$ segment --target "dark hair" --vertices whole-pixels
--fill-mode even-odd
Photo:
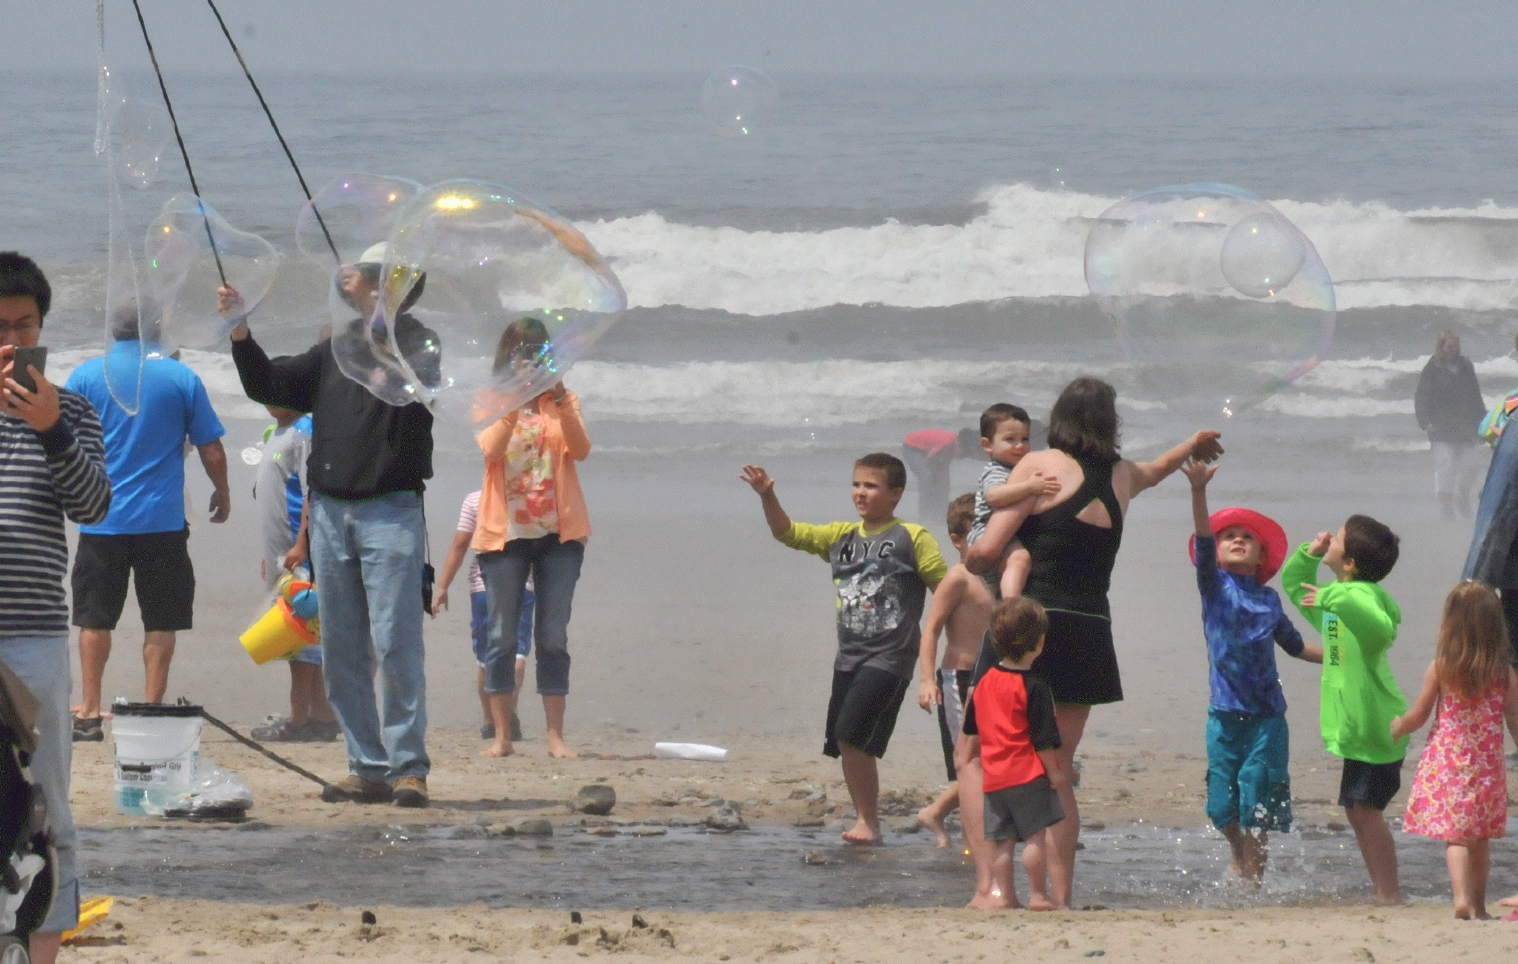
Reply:
[[[155,301],[148,296],[140,300],[130,296],[117,304],[109,319],[109,331],[114,340],[121,341],[142,339],[150,343],[158,340],[162,311]],[[146,337],[142,334],[145,327]]]
[[[548,330],[542,321],[531,317],[522,317],[508,324],[500,336],[494,358],[493,371],[499,372],[509,364],[523,346],[531,346],[531,357],[535,357],[550,340]]]
[[[952,536],[966,537],[973,525],[975,514],[975,494],[967,493],[954,498],[948,506],[946,521],[948,533]]]
[[[996,403],[987,408],[980,417],[980,438],[989,439],[993,437],[999,425],[1008,420],[1016,420],[1031,428],[1031,421],[1027,411],[1018,406],[1006,403]]]
[[[33,260],[15,251],[0,252],[0,297],[31,297],[35,301],[39,316],[39,320],[45,318],[50,308],[51,296],[51,287],[44,274]]]
[[[1077,458],[1084,457],[1107,462],[1119,461],[1119,432],[1120,420],[1116,410],[1116,391],[1109,383],[1095,377],[1080,377],[1071,382],[1061,393],[1051,410],[1047,445]]]
[[[1379,582],[1389,574],[1399,558],[1399,538],[1384,524],[1366,515],[1357,514],[1349,517],[1344,526],[1344,556],[1355,563],[1354,578],[1373,583]]]
[[[1017,661],[1036,649],[1047,630],[1048,622],[1046,611],[1040,603],[1028,597],[1013,597],[999,602],[992,611],[989,621],[989,631],[996,653],[1004,660]]]
[[[904,489],[907,481],[907,473],[905,465],[899,458],[894,455],[876,452],[868,454],[855,461],[855,468],[865,468],[884,471],[886,475],[886,484],[888,489],[899,490]]]

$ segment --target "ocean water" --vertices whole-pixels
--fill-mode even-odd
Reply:
[[[968,425],[987,403],[1012,399],[1039,413],[1073,374],[1097,373],[1118,383],[1132,448],[1184,430],[1124,358],[1112,327],[1085,292],[1081,255],[1090,220],[1119,198],[1157,185],[1210,179],[1238,184],[1270,200],[1312,239],[1334,279],[1339,312],[1335,341],[1325,362],[1249,414],[1272,433],[1360,451],[1407,452],[1426,446],[1411,417],[1413,386],[1439,329],[1459,331],[1490,399],[1518,384],[1518,192],[1507,167],[1518,138],[1518,108],[1506,84],[1437,81],[841,78],[777,76],[781,97],[771,124],[740,142],[714,136],[699,114],[700,77],[264,76],[265,92],[313,188],[346,171],[375,171],[430,181],[469,175],[503,182],[574,219],[623,279],[631,309],[572,376],[606,453],[661,454],[686,450],[839,451],[891,444],[912,427]],[[19,134],[0,161],[0,193],[7,211],[2,244],[36,254],[59,290],[47,333],[61,372],[101,345],[107,223],[104,163],[93,153],[95,81],[93,74],[1,75],[0,123]],[[204,195],[236,227],[262,234],[289,256],[255,324],[261,338],[283,351],[307,345],[326,319],[323,275],[293,249],[298,185],[241,76],[172,74],[167,79]],[[187,354],[225,412],[254,417],[223,351]],[[155,185],[126,197],[127,221],[145,227],[167,196],[188,186],[172,148]],[[123,42],[116,69],[143,95],[154,91]]]

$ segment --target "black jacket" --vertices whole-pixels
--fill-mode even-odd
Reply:
[[[1447,365],[1436,356],[1431,358],[1423,370],[1415,393],[1415,413],[1419,426],[1426,431],[1432,442],[1476,442],[1479,424],[1486,412],[1472,363],[1462,354]]]
[[[247,397],[257,402],[311,414],[313,423],[312,451],[307,466],[307,482],[313,490],[338,499],[358,500],[400,491],[422,492],[432,473],[432,413],[419,402],[400,407],[388,404],[340,372],[329,338],[297,356],[283,356],[271,360],[252,337],[233,343],[233,359]],[[412,321],[423,335],[436,339],[436,335]]]

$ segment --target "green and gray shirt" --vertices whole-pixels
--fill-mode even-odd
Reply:
[[[831,562],[837,595],[839,649],[834,669],[847,672],[871,666],[910,680],[914,675],[919,657],[920,629],[927,589],[936,587],[948,571],[933,535],[920,526],[893,519],[880,529],[867,533],[862,522],[837,522],[821,525],[794,522],[779,540],[789,547],[812,553]]]

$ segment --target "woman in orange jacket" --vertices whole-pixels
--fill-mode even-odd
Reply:
[[[509,736],[510,695],[515,691],[516,625],[529,573],[535,582],[536,680],[546,710],[548,755],[561,759],[578,756],[564,741],[563,728],[570,664],[566,638],[574,591],[591,528],[575,465],[589,455],[591,445],[576,396],[560,383],[484,429],[477,437],[486,461],[473,545],[488,591],[489,642],[485,662],[485,690],[495,724],[496,739],[482,756],[507,756],[514,752]],[[499,342],[495,370],[537,359],[549,341],[545,326],[537,319],[523,318],[508,325]]]

